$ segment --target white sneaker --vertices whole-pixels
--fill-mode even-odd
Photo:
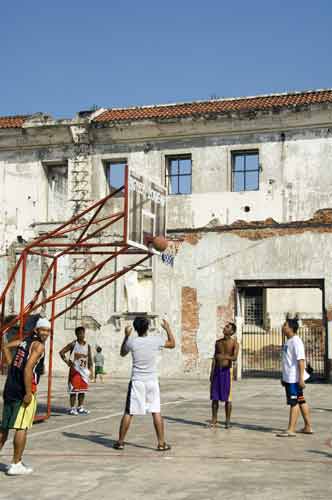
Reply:
[[[20,475],[27,475],[32,473],[33,471],[34,470],[30,467],[29,467],[21,462],[19,462],[15,464],[10,464],[6,472],[6,474],[11,476]]]
[[[78,414],[82,415],[86,415],[90,414],[90,411],[82,407],[81,407],[77,409]]]
[[[76,408],[72,408],[69,410],[69,414],[72,415],[73,415],[77,416],[78,414],[78,412]]]

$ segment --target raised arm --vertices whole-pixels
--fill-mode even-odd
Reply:
[[[11,364],[12,360],[12,356],[11,349],[15,347],[18,347],[22,341],[23,340],[14,340],[3,345],[2,350],[4,354],[5,360],[8,366]]]
[[[127,341],[130,336],[132,332],[132,328],[128,326],[125,329],[124,337],[123,341],[121,345],[120,351],[120,355],[121,357],[125,357],[128,353],[129,352],[126,346]]]
[[[167,320],[164,319],[162,322],[161,326],[165,331],[167,336],[167,340],[165,343],[164,347],[170,349],[171,349],[175,348],[176,344],[174,335],[173,334],[170,326]]]
[[[23,401],[27,406],[31,402],[32,398],[32,391],[33,371],[40,358],[44,354],[45,350],[44,345],[39,342],[33,342],[31,349],[31,353],[26,364],[24,371],[25,396]]]

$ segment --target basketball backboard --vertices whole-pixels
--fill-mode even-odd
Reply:
[[[153,236],[166,236],[166,188],[144,177],[129,169],[128,172],[128,194],[127,239],[127,243],[140,249],[146,250],[149,246]]]

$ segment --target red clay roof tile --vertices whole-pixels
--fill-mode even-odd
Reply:
[[[220,114],[235,111],[256,111],[287,107],[293,107],[321,103],[332,103],[332,89],[320,90],[294,93],[284,94],[274,94],[262,96],[234,98],[192,102],[176,104],[136,107],[137,108],[110,108],[95,118],[93,122],[106,122],[129,121],[175,118],[195,116],[209,114]]]
[[[25,115],[18,115],[16,116],[9,116],[1,117],[0,115],[0,129],[3,128],[21,128],[23,124],[29,116]]]

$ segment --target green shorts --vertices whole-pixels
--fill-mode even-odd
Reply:
[[[32,427],[36,411],[37,403],[34,394],[29,405],[25,405],[22,401],[4,401],[3,414],[2,419],[1,428],[5,430],[13,429],[20,430],[26,430]]]
[[[100,375],[102,375],[104,372],[104,370],[102,366],[95,366],[95,376]]]

